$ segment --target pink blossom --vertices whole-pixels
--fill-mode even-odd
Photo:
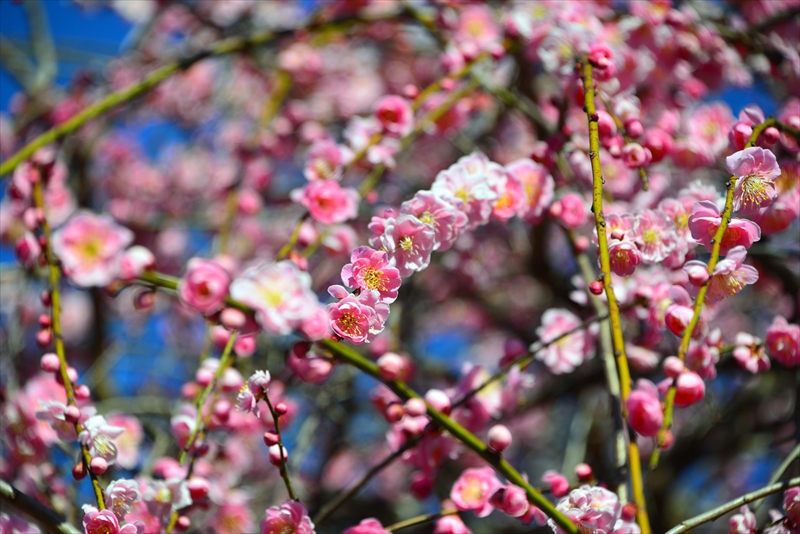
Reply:
[[[499,197],[487,178],[489,171],[499,171],[499,167],[496,163],[490,162],[484,154],[477,152],[460,158],[456,164],[438,173],[431,187],[431,191],[439,195],[467,215],[468,221],[467,229],[473,229],[487,223],[492,213],[492,204]]]
[[[17,258],[22,266],[26,269],[32,269],[39,265],[42,252],[42,248],[39,241],[33,233],[25,231],[15,244],[15,251]]]
[[[449,515],[438,519],[434,526],[433,534],[472,534],[470,530],[466,526],[458,515]]]
[[[519,215],[532,224],[538,222],[549,205],[552,199],[555,185],[552,177],[544,166],[529,159],[521,159],[505,165],[505,172],[523,184],[525,200]]]
[[[200,258],[191,258],[187,265],[187,272],[178,285],[178,294],[181,300],[206,315],[214,313],[222,309],[231,281],[230,273],[217,262]]]
[[[557,504],[557,509],[568,517],[580,530],[597,534],[611,534],[620,512],[621,505],[616,495],[608,490],[598,486],[592,487],[585,485],[574,490]],[[551,519],[547,522],[557,534],[564,534],[563,530]]]
[[[117,448],[113,440],[115,438],[124,432],[125,428],[110,425],[102,415],[94,415],[83,423],[83,431],[79,434],[78,439],[80,443],[89,449],[89,453],[92,458],[102,458],[107,461],[108,465],[114,465],[117,454]]]
[[[593,355],[593,345],[588,331],[579,331],[569,335],[554,343],[549,343],[560,335],[581,325],[582,321],[566,309],[549,309],[543,314],[541,325],[536,332],[541,342],[550,345],[536,353],[536,358],[542,360],[554,374],[569,373]]]
[[[729,523],[731,529],[730,534],[756,534],[756,517],[750,510],[747,505],[742,505],[739,510],[739,512],[730,518]]]
[[[259,400],[265,399],[271,381],[271,377],[269,371],[259,371],[254,372],[249,378],[246,384],[242,387],[237,396],[237,410],[244,412],[248,412],[253,413],[256,417],[260,417],[260,411],[258,405]]]
[[[381,237],[381,242],[392,263],[398,270],[401,277],[409,277],[413,272],[424,270],[429,264],[431,255],[435,245],[435,232],[431,227],[412,215],[400,215],[399,217],[385,220],[385,232]]]
[[[317,297],[311,290],[311,278],[309,274],[300,270],[295,263],[286,260],[276,263],[264,262],[247,270],[230,285],[231,297],[255,309],[257,318],[262,327],[269,333],[285,335],[295,328],[305,319],[310,316],[319,305]]]
[[[625,165],[629,168],[639,168],[648,165],[652,160],[652,155],[649,150],[638,143],[627,143],[622,150],[622,159]]]
[[[747,265],[742,265],[747,253],[743,246],[736,246],[728,253],[725,259],[718,262],[711,276],[706,297],[708,302],[717,302],[738,293],[748,285],[753,284],[758,280],[758,272],[754,267]],[[696,260],[685,263],[687,265],[704,264]]]
[[[398,290],[402,281],[398,269],[390,264],[387,253],[364,246],[354,250],[351,255],[351,263],[347,264],[342,268],[341,277],[346,286],[354,289],[371,290],[378,291],[381,301],[389,304],[397,300]]]
[[[569,481],[561,474],[554,470],[547,470],[542,476],[542,482],[548,485],[551,491],[556,498],[564,497],[569,491]]]
[[[181,478],[171,478],[166,480],[152,480],[148,482],[143,493],[143,499],[147,506],[149,513],[160,520],[162,524],[166,524],[171,513],[186,507],[192,504],[192,500],[188,489],[187,482]]]
[[[573,230],[578,228],[586,222],[588,213],[583,198],[578,193],[568,193],[558,201],[551,206],[551,214],[555,206],[559,206],[555,210],[557,214],[554,216],[566,227]]]
[[[530,507],[525,490],[518,486],[510,484],[499,489],[492,495],[491,502],[498,509],[512,517],[519,518],[525,515]]]
[[[621,240],[611,239],[609,242],[609,250],[610,266],[613,273],[619,276],[628,276],[634,273],[635,269],[642,261],[642,253],[633,241],[627,239]]]
[[[783,506],[789,519],[796,525],[800,526],[800,488],[796,487],[792,487],[785,491],[783,497]]]
[[[383,328],[383,324],[388,314],[388,305],[379,301],[379,292],[374,290],[367,290],[361,292],[358,296],[348,295],[343,297],[339,301],[329,305],[331,328],[337,334],[352,343],[359,344],[371,341]],[[337,291],[331,291],[332,295],[336,296]]]
[[[294,501],[286,501],[279,507],[274,506],[266,509],[266,518],[261,524],[261,534],[282,534],[287,532],[291,532],[295,534],[314,534],[314,525],[309,516],[304,506],[298,502]]]
[[[479,4],[471,4],[463,8],[460,13],[453,38],[458,47],[466,57],[474,58],[482,51],[494,52],[498,47],[502,49],[501,41],[502,34],[498,25],[495,20],[491,10],[488,6]]]
[[[70,421],[67,416],[68,405],[60,402],[43,399],[39,399],[39,408],[35,414],[36,419],[49,423],[60,440],[67,442],[74,440],[76,436],[74,424],[74,420]]]
[[[763,342],[759,339],[747,333],[741,332],[737,334],[735,341],[735,347],[733,351],[733,356],[741,367],[754,374],[770,369],[770,361],[766,354]]]
[[[490,467],[470,468],[465,470],[455,482],[450,493],[450,498],[458,509],[462,511],[474,510],[478,517],[484,517],[490,514],[494,508],[490,501],[491,497],[502,485]]]
[[[506,172],[504,168],[499,167],[494,167],[493,172],[496,177],[491,180],[495,183],[493,187],[498,196],[492,206],[492,212],[495,217],[501,221],[505,222],[521,212],[525,206],[525,193],[523,183],[515,176]]]
[[[117,454],[116,465],[124,469],[134,469],[138,463],[141,443],[144,439],[144,432],[141,424],[135,416],[120,414],[109,414],[106,416],[107,422],[112,426],[126,429],[119,436],[114,439],[114,443],[117,448]]]
[[[638,433],[647,437],[652,437],[657,435],[662,426],[664,417],[662,407],[657,395],[657,391],[654,384],[650,383],[650,387],[640,387],[637,382],[637,389],[631,392],[626,402],[626,408],[628,412],[627,420],[631,427]]]
[[[385,530],[382,525],[377,519],[372,518],[368,518],[361,521],[358,525],[349,528],[342,534],[389,534],[389,531]]]
[[[119,276],[121,280],[128,282],[132,281],[139,277],[148,269],[154,268],[156,263],[155,257],[151,251],[143,246],[135,245],[124,252],[120,260],[120,269]]]
[[[330,335],[330,320],[327,307],[323,306],[317,306],[314,310],[302,319],[298,327],[298,331],[310,341],[317,341],[325,338]]]
[[[333,364],[331,360],[311,351],[308,343],[296,343],[289,352],[287,359],[287,364],[297,375],[303,381],[309,383],[320,383],[325,381],[329,377],[333,370]]]
[[[725,150],[728,144],[727,134],[734,122],[734,118],[728,106],[720,101],[700,106],[694,112],[689,115],[687,138],[693,145],[706,145],[710,152],[709,156],[713,158]]]
[[[800,326],[793,324],[789,324],[785,318],[781,316],[776,316],[771,325],[767,330],[766,337],[766,344],[770,355],[783,365],[788,367],[792,367],[800,365]]]
[[[119,479],[112,482],[107,486],[105,493],[105,506],[112,511],[120,521],[123,521],[126,515],[132,511],[133,504],[142,500],[139,482],[132,480]]]
[[[677,246],[677,238],[674,222],[661,211],[643,210],[636,213],[632,234],[634,240],[641,251],[643,260],[647,263],[658,263],[664,260]]]
[[[133,232],[116,224],[109,216],[95,214],[85,211],[81,211],[73,216],[64,226],[55,231],[52,237],[52,245],[54,253],[61,261],[65,273],[74,284],[82,287],[105,286],[111,283],[119,274],[121,253],[133,240]]]
[[[327,140],[322,140],[313,144],[306,155],[306,161],[304,172],[307,179],[311,181],[324,181],[329,180],[338,181],[342,175],[342,166],[343,160],[341,150],[333,141]]]
[[[83,509],[85,513],[83,523],[86,534],[143,534],[145,525],[140,521],[130,524],[120,526],[117,516],[110,510],[99,510],[92,506],[84,505]]]
[[[701,201],[694,205],[691,216],[689,217],[688,226],[694,239],[705,246],[710,252],[713,246],[712,241],[722,220],[719,210],[713,202],[707,201]],[[733,247],[742,246],[749,249],[755,241],[759,241],[761,237],[761,229],[757,224],[746,219],[732,218],[728,225],[720,243],[720,254],[727,254]]]
[[[306,207],[313,218],[321,224],[337,224],[356,217],[358,208],[359,194],[354,188],[342,188],[336,181],[312,181],[301,189],[292,190],[291,196],[292,200],[301,204]]]
[[[387,95],[379,100],[375,105],[375,116],[383,127],[385,132],[392,136],[401,137],[408,135],[413,128],[414,118],[414,113],[408,101],[400,96],[394,95]]]
[[[770,150],[759,147],[752,147],[740,151],[726,158],[726,164],[729,171],[736,179],[733,206],[734,210],[745,215],[751,215],[757,212],[760,208],[768,206],[775,198],[777,193],[774,181],[780,174],[780,169],[777,163],[775,156]]]
[[[435,193],[430,191],[418,191],[414,197],[401,205],[400,214],[413,215],[434,230],[434,250],[446,250],[450,248],[467,224],[468,220],[467,215]]]
[[[682,407],[688,406],[696,403],[703,399],[705,394],[705,385],[701,377],[692,371],[687,371],[678,376],[675,383],[676,387],[675,406]]]

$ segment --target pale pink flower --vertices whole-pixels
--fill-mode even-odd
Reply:
[[[458,509],[462,511],[474,510],[478,517],[484,517],[490,514],[494,508],[490,501],[492,495],[503,486],[489,466],[482,468],[470,468],[465,470],[455,482],[450,493],[450,498]]]
[[[289,333],[295,328],[320,305],[316,296],[311,290],[311,278],[309,274],[300,270],[295,263],[287,260],[276,263],[266,262],[249,269],[231,284],[230,289],[231,297],[254,308],[259,322],[268,333],[284,335]]]
[[[433,534],[472,534],[469,528],[466,526],[458,515],[450,515],[441,518],[434,524]]]
[[[105,502],[106,508],[111,510],[117,517],[122,522],[126,515],[132,511],[134,503],[142,500],[142,496],[139,482],[133,480],[119,479],[110,483],[107,487],[105,493]]]
[[[568,517],[581,531],[590,532],[594,534],[611,534],[620,513],[621,505],[616,495],[607,489],[597,486],[592,487],[585,485],[574,490],[557,504],[557,509]],[[551,519],[547,522],[556,534],[564,534],[563,530]]]
[[[270,372],[257,370],[249,378],[247,382],[240,390],[237,396],[237,403],[236,408],[240,411],[253,413],[256,417],[260,417],[260,411],[258,405],[259,401],[265,399],[271,380]]]
[[[387,95],[379,100],[375,105],[375,115],[387,134],[398,137],[402,137],[408,135],[413,128],[414,118],[414,113],[408,101],[402,97],[395,95]]]
[[[261,534],[281,534],[285,533],[302,534],[315,534],[314,525],[310,518],[306,509],[301,503],[294,501],[286,501],[279,507],[274,506],[267,509],[265,518],[261,525]]]
[[[145,526],[141,521],[136,521],[135,523],[127,524],[121,526],[117,517],[111,510],[98,510],[95,506],[84,505],[83,510],[85,514],[83,520],[84,529],[86,534],[143,534]]]
[[[141,424],[135,416],[120,414],[108,414],[106,417],[107,421],[111,426],[123,428],[126,430],[113,440],[117,448],[117,456],[116,465],[124,469],[134,469],[138,463],[141,443],[144,439],[144,432]]]
[[[418,191],[414,197],[401,205],[400,214],[414,215],[422,222],[430,226],[434,231],[435,246],[434,250],[448,250],[465,227],[468,220],[465,213],[457,209],[438,195],[430,191]]]
[[[389,531],[385,530],[380,522],[374,518],[368,518],[363,520],[357,525],[346,529],[343,534],[389,534]]]
[[[402,281],[398,269],[390,264],[387,252],[375,250],[369,247],[364,246],[355,249],[351,255],[351,263],[347,264],[342,268],[341,277],[346,286],[354,289],[371,290],[378,291],[381,301],[389,304],[397,300],[398,290]]]
[[[301,204],[307,208],[313,219],[323,224],[337,224],[356,217],[358,209],[359,195],[355,189],[349,188],[342,188],[336,181],[312,181],[302,188],[293,190],[291,196],[293,201]]]
[[[439,195],[467,215],[469,221],[467,229],[473,229],[487,223],[492,213],[492,204],[499,197],[487,177],[489,171],[500,167],[495,163],[491,162],[481,153],[475,153],[462,157],[453,165],[447,169],[439,172],[431,187],[431,191]]]
[[[762,340],[744,332],[739,332],[735,339],[735,347],[733,351],[733,356],[741,367],[754,374],[770,369],[770,361],[766,354],[764,345]]]
[[[168,522],[171,513],[186,507],[192,504],[192,500],[186,480],[179,478],[171,478],[166,480],[152,480],[148,481],[142,495],[150,514],[159,519],[163,525]]]
[[[695,204],[688,222],[688,226],[694,239],[705,246],[710,252],[713,246],[712,241],[722,220],[719,210],[713,202],[707,201],[702,201]],[[761,228],[755,223],[746,219],[732,218],[729,223],[720,243],[720,254],[727,254],[733,247],[742,246],[749,249],[755,241],[759,241],[761,237]]]
[[[742,265],[747,253],[743,246],[736,246],[728,253],[725,259],[718,262],[711,276],[706,297],[707,302],[717,302],[727,297],[733,296],[743,290],[747,285],[754,284],[759,278],[758,272],[754,267],[747,265]],[[707,265],[699,260],[693,260],[685,263],[684,270],[694,265]]]
[[[592,335],[587,331],[579,331],[565,337],[541,350],[536,354],[536,358],[542,360],[554,374],[570,373],[578,366],[593,356]],[[542,316],[541,325],[536,331],[537,335],[542,343],[547,343],[564,333],[577,327],[583,322],[576,316],[565,309],[548,309]]]
[[[83,431],[79,434],[78,439],[82,445],[87,447],[92,458],[102,458],[107,461],[108,465],[114,465],[117,455],[117,448],[113,440],[115,438],[124,432],[125,428],[110,425],[102,415],[93,415],[83,423]]]
[[[733,206],[734,210],[744,215],[751,215],[756,213],[760,208],[768,206],[775,199],[777,192],[774,181],[781,173],[774,154],[770,150],[759,147],[750,147],[725,158],[728,171],[736,178]]]
[[[742,505],[739,510],[739,512],[731,517],[729,521],[730,530],[730,534],[756,534],[756,517],[750,510],[747,505]]]
[[[191,258],[187,265],[187,272],[178,284],[178,295],[183,302],[206,315],[212,314],[222,309],[231,283],[231,277],[227,270],[216,261],[199,258]]]
[[[429,265],[431,254],[434,249],[435,241],[435,232],[431,227],[412,215],[401,215],[396,218],[386,219],[384,231],[381,237],[381,242],[391,261],[398,270],[401,277],[409,277],[413,272],[423,270]]]
[[[12,534],[41,534],[41,531],[38,526],[17,515],[10,515],[4,512],[0,512],[0,532]],[[0,115],[0,127],[3,127],[3,117]],[[0,132],[0,145],[1,147],[3,142],[2,137],[2,132]],[[7,152],[0,148],[0,153]]]
[[[647,437],[652,437],[657,435],[663,423],[664,415],[655,385],[646,380],[640,380],[637,384],[637,388],[631,392],[626,402],[626,406],[628,413],[627,419],[630,426],[638,433]]]
[[[800,365],[800,326],[793,324],[789,324],[785,318],[781,316],[776,316],[771,325],[767,330],[766,337],[766,342],[767,348],[771,356],[784,366],[791,367]]]
[[[219,505],[209,526],[214,533],[221,534],[238,534],[256,532],[257,527],[254,516],[249,507],[249,496],[243,492],[237,491],[230,491],[226,496],[226,500]]]
[[[521,159],[505,165],[506,173],[521,183],[524,191],[524,201],[519,215],[531,224],[539,221],[552,200],[555,185],[552,177],[544,166],[529,159]]]
[[[481,51],[495,52],[498,48],[502,51],[502,33],[489,7],[481,4],[471,4],[462,9],[458,18],[453,39],[463,54],[467,57],[475,58]]]
[[[711,152],[710,157],[715,157],[728,147],[728,133],[734,122],[734,118],[730,109],[727,105],[721,102],[713,102],[699,107],[688,115],[688,122],[687,140],[693,145],[706,145]]]
[[[61,260],[64,272],[74,284],[82,287],[105,286],[111,283],[119,274],[121,253],[133,241],[133,233],[128,229],[118,225],[107,215],[96,215],[87,211],[81,211],[76,214],[63,226],[52,234],[52,245],[55,255]]]
[[[304,174],[309,181],[322,181],[331,180],[336,181],[341,180],[343,159],[341,150],[337,144],[330,140],[323,140],[315,143],[311,146],[306,156],[306,162],[304,170]]]
[[[651,210],[641,210],[636,213],[633,229],[631,233],[634,240],[642,253],[643,261],[647,263],[658,263],[664,260],[677,246],[677,237],[673,221],[662,212]]]

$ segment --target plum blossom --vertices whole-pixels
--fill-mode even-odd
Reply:
[[[713,246],[712,241],[722,221],[721,215],[716,205],[710,201],[701,201],[694,205],[688,224],[693,239],[705,246],[710,252]],[[755,223],[746,219],[732,218],[729,223],[720,242],[720,254],[726,255],[733,247],[742,246],[749,250],[753,243],[761,239],[761,228]]]
[[[368,518],[363,520],[357,525],[346,529],[343,534],[389,534],[389,531],[385,530],[380,522],[374,518]]]
[[[555,186],[553,178],[544,166],[529,159],[520,159],[505,165],[505,170],[510,179],[518,181],[522,184],[524,193],[524,201],[519,215],[529,222],[534,224],[539,221],[552,200]]]
[[[285,533],[304,534],[315,534],[314,525],[310,518],[306,509],[301,503],[289,500],[283,503],[280,507],[274,506],[267,509],[265,518],[261,525],[261,534],[281,534]]]
[[[610,239],[609,242],[609,255],[611,272],[619,276],[628,276],[634,273],[635,269],[642,262],[642,253],[633,241],[625,239],[625,240]]]
[[[71,217],[67,223],[52,234],[53,252],[61,261],[65,273],[74,284],[82,287],[105,286],[109,284],[119,275],[121,255],[123,251],[133,240],[133,233],[128,229],[118,225],[108,215],[96,215],[87,211],[80,211]]]
[[[735,347],[733,351],[733,356],[741,367],[754,374],[770,369],[770,361],[766,354],[763,342],[759,339],[747,333],[739,332],[735,339]]]
[[[751,147],[740,151],[726,158],[727,169],[736,179],[733,204],[733,209],[744,215],[753,215],[761,208],[768,206],[775,199],[777,192],[774,180],[781,174],[775,156],[770,150],[759,147]]]
[[[750,510],[747,505],[742,505],[739,510],[739,512],[730,518],[729,523],[730,529],[730,534],[754,534],[756,531],[756,517]]]
[[[434,524],[433,534],[471,534],[471,532],[458,515],[449,515],[441,518]]]
[[[434,230],[434,249],[443,251],[450,248],[467,224],[468,219],[465,213],[457,209],[451,204],[435,193],[430,191],[418,191],[412,199],[403,202],[400,209],[400,214],[413,215]]]
[[[677,238],[674,222],[661,211],[647,210],[641,210],[635,214],[634,226],[631,233],[634,240],[642,253],[642,260],[647,263],[658,263],[667,258],[677,245]]]
[[[107,461],[108,465],[114,465],[117,455],[117,447],[112,440],[124,432],[126,428],[109,425],[104,417],[100,415],[93,415],[83,423],[83,431],[79,434],[78,439],[80,443],[89,449],[89,453],[92,458],[102,458]]]
[[[277,263],[265,262],[250,268],[232,283],[230,287],[231,297],[255,309],[257,318],[262,327],[269,333],[284,335],[289,333],[295,328],[318,307],[319,303],[316,296],[311,290],[311,278],[309,274],[300,270],[294,262],[286,260]]]
[[[484,517],[490,514],[494,508],[490,501],[492,495],[504,485],[497,479],[492,468],[488,467],[466,469],[459,477],[453,485],[450,496],[456,507],[462,511],[473,510],[478,517]]]
[[[375,115],[381,125],[386,133],[393,136],[401,137],[408,135],[413,128],[414,117],[414,113],[408,101],[400,96],[394,95],[387,95],[379,100],[375,105]]]
[[[299,203],[307,208],[312,218],[322,224],[337,224],[356,217],[358,208],[359,194],[354,188],[342,188],[336,181],[312,181],[301,189],[296,189],[291,192],[292,201]]]
[[[248,412],[253,413],[256,417],[260,417],[260,411],[258,405],[259,400],[263,400],[265,398],[271,379],[269,371],[262,371],[258,370],[251,375],[246,384],[242,387],[237,396],[237,410],[244,412]]]
[[[783,365],[788,367],[792,367],[800,365],[800,326],[795,324],[789,324],[785,318],[781,316],[776,316],[771,325],[767,330],[766,337],[766,345],[770,355]]]
[[[398,290],[402,281],[398,269],[390,264],[387,253],[364,246],[355,249],[351,255],[351,263],[347,264],[342,268],[341,277],[346,286],[355,289],[378,291],[381,301],[389,304],[397,300]]]
[[[662,426],[664,417],[656,386],[651,382],[645,379],[637,381],[637,388],[631,392],[626,402],[626,408],[628,412],[628,422],[635,431],[643,436],[652,437],[657,435]]]
[[[329,180],[338,181],[342,175],[342,169],[343,159],[341,150],[336,143],[330,140],[321,140],[313,144],[306,155],[306,162],[304,170],[305,177],[310,181],[324,181]]]
[[[581,531],[592,532],[596,534],[611,534],[618,518],[620,513],[621,505],[616,495],[607,489],[597,486],[592,487],[585,485],[574,490],[557,504],[557,509],[568,517]],[[547,521],[556,534],[564,534],[563,530],[551,519]]]
[[[536,358],[542,360],[554,374],[569,373],[593,355],[593,347],[591,339],[591,334],[587,331],[578,331],[552,343],[550,342],[563,334],[581,325],[582,321],[566,309],[549,309],[543,314],[541,325],[536,332],[541,342],[549,345],[536,354]]]
[[[111,510],[98,510],[95,506],[84,505],[83,508],[85,514],[83,520],[84,529],[86,534],[143,534],[145,529],[144,523],[139,521],[121,526],[117,517]]]
[[[126,515],[131,512],[134,503],[142,500],[139,482],[132,480],[119,479],[112,482],[107,486],[105,502],[106,507],[112,511],[120,521],[123,521]]]
[[[206,315],[214,313],[222,309],[231,281],[230,275],[226,269],[216,261],[199,258],[191,258],[187,265],[187,272],[178,285],[178,294],[182,302],[186,303]]]
[[[338,335],[352,343],[359,344],[371,341],[379,333],[383,330],[383,326],[389,312],[388,305],[380,301],[380,293],[375,290],[362,291],[358,296],[348,294],[342,286],[333,286],[328,290],[332,295],[340,300],[329,305],[329,311],[332,330]]]
[[[491,10],[488,6],[480,4],[466,5],[459,15],[453,39],[464,56],[473,58],[477,56],[479,52],[484,51],[495,53],[502,49],[502,33],[494,18]]]
[[[711,275],[706,298],[709,302],[717,302],[738,293],[748,285],[753,284],[759,279],[758,272],[754,267],[743,264],[747,252],[743,246],[736,246],[727,254],[726,258],[717,263]],[[705,263],[698,260],[691,260],[684,265],[684,271],[696,265],[707,267]]]
[[[149,513],[160,520],[164,524],[168,521],[171,513],[191,505],[193,501],[190,494],[186,480],[179,478],[170,478],[166,480],[151,480],[147,482],[146,488],[143,493],[143,499],[147,506]]]
[[[492,204],[498,197],[487,177],[489,171],[498,172],[502,170],[496,163],[490,162],[484,154],[476,152],[470,155],[462,157],[453,165],[447,169],[439,172],[431,187],[431,191],[439,195],[467,215],[468,219],[468,229],[473,229],[488,222],[492,212]]]
[[[435,245],[435,233],[432,228],[413,215],[401,215],[396,218],[390,218],[385,221],[385,228],[380,240],[392,263],[398,270],[401,277],[409,277],[413,272],[425,269],[429,264],[431,255]]]

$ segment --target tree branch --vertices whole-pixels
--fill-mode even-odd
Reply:
[[[18,490],[3,480],[0,480],[0,501],[8,505],[35,522],[51,534],[80,534],[79,530],[69,523],[57,512]]]

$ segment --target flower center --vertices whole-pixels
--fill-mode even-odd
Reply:
[[[104,523],[94,525],[87,527],[87,534],[113,534],[114,530],[112,528],[109,524],[104,522]]]
[[[264,300],[268,307],[278,307],[283,301],[283,297],[280,291],[274,288],[261,288],[260,293],[263,300]]]
[[[345,333],[350,336],[358,335],[362,335],[362,330],[356,317],[353,313],[348,311],[341,316],[338,321],[340,326]]]
[[[466,484],[462,491],[462,498],[467,503],[476,504],[481,502],[483,495],[483,490],[481,482],[475,479],[470,479]]]
[[[172,500],[172,493],[169,488],[165,487],[159,491],[155,497],[155,501],[162,503],[170,503]]]
[[[405,236],[400,239],[398,243],[400,247],[403,251],[408,251],[412,249],[413,249],[413,242],[411,238],[412,237]]]
[[[313,167],[316,172],[324,179],[328,179],[334,174],[334,170],[331,164],[327,161],[323,159],[319,159],[314,162]]]
[[[643,232],[642,240],[647,244],[652,244],[657,242],[659,237],[659,232],[654,229],[648,229]]]
[[[454,194],[455,197],[461,200],[466,204],[469,200],[469,192],[464,187],[460,187]]]
[[[92,262],[98,259],[103,249],[103,241],[97,236],[91,236],[79,246],[79,252],[87,262]]]
[[[765,181],[753,175],[748,175],[742,183],[742,196],[746,204],[752,204],[757,206],[761,205],[764,201],[769,199],[768,189]]]
[[[436,222],[434,217],[431,213],[430,211],[426,211],[419,216],[419,220],[425,224],[432,226],[436,226]]]
[[[100,456],[104,458],[104,459],[115,458],[117,453],[117,448],[113,441],[107,436],[100,435],[95,438],[94,443],[94,448]]]
[[[385,281],[386,281],[382,271],[373,268],[369,268],[365,270],[363,279],[365,284],[369,289],[374,290],[384,291],[386,288]]]

